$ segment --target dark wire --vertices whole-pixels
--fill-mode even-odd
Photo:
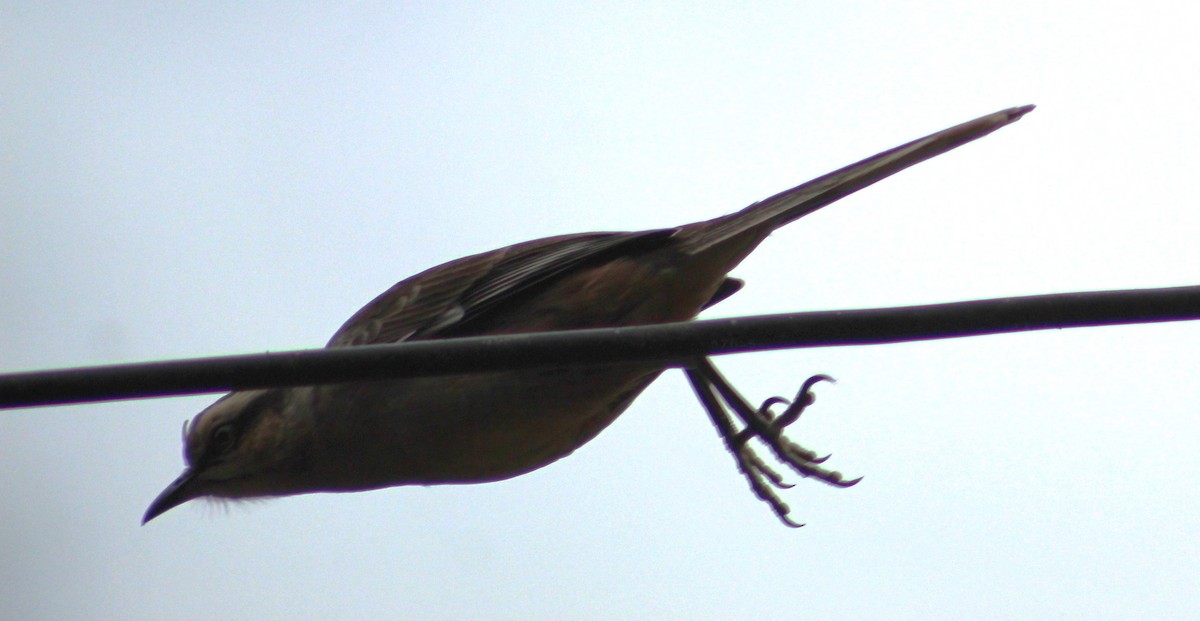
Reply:
[[[7,408],[218,392],[229,390],[477,372],[569,364],[607,364],[648,360],[674,367],[699,356],[791,348],[881,344],[1035,330],[1200,319],[1200,286],[1044,295],[893,308],[814,312],[711,320],[647,326],[423,341],[407,343],[141,363],[17,373],[0,376],[0,408]]]

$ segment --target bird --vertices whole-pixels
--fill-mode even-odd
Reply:
[[[185,470],[146,508],[142,524],[196,498],[247,499],[322,492],[356,492],[397,486],[486,483],[525,474],[562,459],[598,435],[666,368],[662,362],[633,362],[618,364],[540,368],[232,391],[183,424]],[[351,316],[326,344],[331,348],[476,336],[654,324],[689,320],[739,290],[742,282],[728,274],[773,231],[899,171],[984,136],[1023,117],[1035,107],[1028,105],[998,111],[890,149],[721,217],[670,228],[631,232],[594,232],[537,239],[453,260],[398,282]],[[784,438],[783,431],[813,399],[807,388],[826,377],[813,376],[780,417],[769,411],[782,400],[770,400],[757,410],[747,405],[704,359],[687,368],[688,376],[755,492],[786,520],[787,508],[766,487],[783,485],[779,476],[745,447],[756,436],[801,474],[843,487],[855,483],[821,466],[821,458]],[[746,426],[738,432],[713,409],[717,393],[731,405]]]

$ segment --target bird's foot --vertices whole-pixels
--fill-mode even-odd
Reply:
[[[811,477],[837,487],[850,487],[862,479],[845,480],[841,473],[821,466],[830,456],[821,456],[793,442],[784,435],[786,428],[798,420],[803,411],[815,401],[811,388],[821,381],[834,381],[830,376],[816,375],[806,380],[792,401],[777,397],[768,398],[758,409],[753,408],[717,370],[707,358],[699,358],[686,371],[692,386],[755,494],[769,505],[781,521],[792,527],[803,526],[789,518],[790,509],[775,490],[791,488],[782,475],[757,455],[750,444],[751,439],[757,439],[767,446],[778,459],[804,477]],[[773,414],[771,407],[786,404],[785,410],[777,416]],[[740,420],[743,426],[739,431],[730,416],[730,412]]]

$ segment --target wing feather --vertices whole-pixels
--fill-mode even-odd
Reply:
[[[579,268],[609,259],[618,254],[643,252],[669,243],[676,229],[667,229],[630,233],[590,233],[545,238],[458,259],[427,270],[397,283],[354,314],[333,336],[327,346],[333,347],[388,343],[470,334],[470,326],[518,295]]]

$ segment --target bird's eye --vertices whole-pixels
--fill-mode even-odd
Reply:
[[[214,429],[210,437],[209,448],[210,455],[222,455],[232,450],[236,442],[237,434],[235,428],[230,424],[224,424]]]

